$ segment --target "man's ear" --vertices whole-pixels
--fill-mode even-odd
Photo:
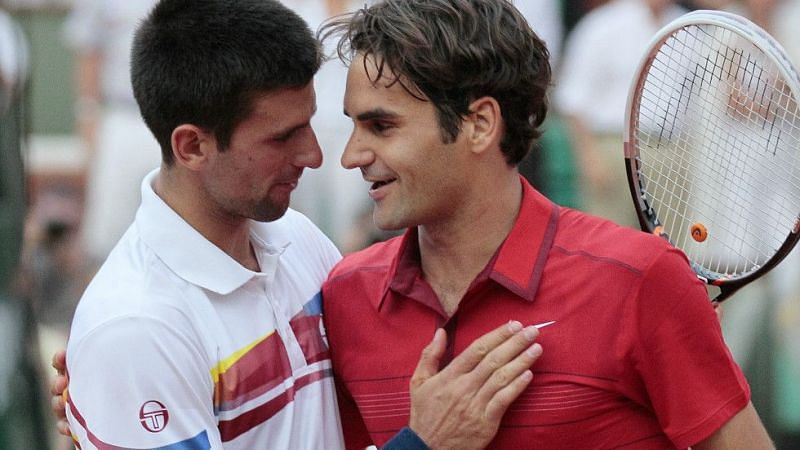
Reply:
[[[493,97],[485,96],[474,101],[469,105],[470,113],[468,117],[470,124],[468,138],[473,147],[473,151],[478,152],[482,152],[499,145],[502,136],[503,126],[502,114],[498,102]]]
[[[204,130],[194,125],[188,124],[181,124],[173,130],[171,138],[172,151],[176,163],[191,170],[198,170],[208,161],[210,153],[216,149],[216,141],[212,135]]]

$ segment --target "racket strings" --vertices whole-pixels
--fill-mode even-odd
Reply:
[[[673,185],[670,182],[674,181],[674,187],[681,190],[680,194],[675,197],[679,199],[684,199],[688,193],[697,189],[692,185],[693,180],[685,175],[689,170],[693,160],[685,157],[687,153],[681,153],[677,159],[679,163],[677,168],[672,164],[666,164],[666,161],[656,161],[656,164],[660,164],[667,170],[662,170],[660,175],[667,175],[655,180],[655,184],[660,184],[664,187]],[[728,159],[724,164],[709,167],[710,170],[715,172],[716,178],[731,178],[737,175],[729,169],[736,166],[742,166]],[[727,146],[735,146],[740,145],[735,142],[728,142],[726,136],[715,136],[718,138],[711,141]],[[679,146],[688,144],[689,139],[679,136],[677,145]],[[723,198],[720,200],[736,201],[736,198],[724,198],[731,193],[728,191],[722,193]],[[728,158],[737,154],[729,152],[717,152]],[[706,190],[715,187],[706,180],[706,185],[700,188]],[[682,206],[689,207],[687,201],[681,201]],[[728,173],[719,173],[720,168]],[[673,209],[672,213],[678,213],[679,211]],[[751,189],[755,186],[749,186]],[[671,226],[675,224],[668,224]]]
[[[641,92],[634,126],[643,195],[676,246],[684,250],[699,265],[722,276],[733,277],[752,272],[771,257],[794,225],[800,206],[800,109],[777,66],[756,47],[729,30],[710,26],[691,26],[673,34],[654,56]],[[691,225],[700,222],[709,228],[709,242],[698,242],[691,238]]]
[[[681,210],[673,208],[670,215],[672,222],[666,223],[668,229],[676,229],[684,231],[689,227],[677,227],[675,221],[679,216],[689,214],[684,210],[692,205],[685,201],[686,193],[698,188],[692,185],[692,179],[682,175],[687,172],[687,163],[690,164],[691,160],[685,158],[681,158],[681,163],[677,168],[672,165],[668,166],[670,173],[668,177],[676,175],[682,179],[676,180],[682,186],[684,191],[675,196],[681,201]],[[740,247],[729,249],[740,254],[752,254],[759,249],[751,248],[747,249],[742,246],[746,242],[740,241]],[[722,196],[718,196],[718,201],[725,202],[735,202],[739,199],[733,198],[725,198],[726,192],[722,192]],[[724,167],[728,168],[740,165],[728,160],[722,165],[713,167]],[[731,177],[737,175],[729,170],[726,174],[716,174],[717,177]],[[726,267],[724,272],[736,272],[744,269]],[[729,232],[739,235],[748,230],[732,229]],[[735,142],[717,141],[732,146],[740,145]],[[753,260],[748,263],[754,266],[757,265],[757,261]],[[704,189],[714,188],[711,185],[701,187]],[[679,239],[686,240],[686,236],[679,236]],[[702,207],[707,208],[714,205],[707,204]],[[761,233],[766,230],[756,230],[755,233]],[[770,214],[762,210],[760,214]],[[729,153],[725,153],[724,156],[729,156]],[[661,184],[661,179],[656,182]],[[755,204],[757,210],[759,204]],[[665,179],[664,184],[669,181]],[[745,176],[745,180],[749,179]]]

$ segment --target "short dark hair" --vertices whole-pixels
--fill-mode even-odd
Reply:
[[[321,63],[322,55],[318,42],[304,20],[276,0],[161,0],[139,26],[132,46],[131,77],[135,97],[144,120],[161,145],[163,161],[168,165],[174,163],[171,146],[171,134],[176,127],[184,123],[189,123],[214,133],[222,149],[227,148],[236,125],[250,114],[254,97],[259,94],[282,88],[301,87],[311,82]]]
[[[356,53],[374,57],[378,67],[373,83],[387,75],[417,98],[430,100],[436,108],[444,142],[452,142],[458,134],[471,102],[483,96],[493,97],[499,103],[505,124],[505,133],[500,146],[509,165],[517,165],[527,154],[533,142],[541,133],[536,129],[544,121],[547,111],[546,95],[552,78],[548,51],[544,43],[531,29],[525,18],[508,0],[390,0],[376,2],[349,15],[337,17],[325,23],[318,33],[323,41],[333,35],[341,35],[337,48],[339,57],[349,63]]]

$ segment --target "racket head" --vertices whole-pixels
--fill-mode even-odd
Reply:
[[[687,255],[694,270],[701,279],[720,288],[721,294],[714,300],[722,301],[742,286],[761,276],[780,262],[797,243],[800,234],[800,78],[780,45],[763,30],[748,20],[730,13],[700,10],[681,16],[657,33],[640,63],[628,97],[624,134],[626,167],[630,189],[642,230],[663,236]]]

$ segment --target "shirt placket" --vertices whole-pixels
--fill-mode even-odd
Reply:
[[[277,270],[280,258],[279,254],[271,254],[262,257],[260,262],[261,266],[261,285],[268,303],[272,311],[275,323],[276,330],[284,344],[293,372],[295,372],[306,365],[306,361],[302,349],[296,336],[291,326],[291,318],[293,317],[292,306],[290,299],[280,298],[275,295],[276,290],[275,274]]]

